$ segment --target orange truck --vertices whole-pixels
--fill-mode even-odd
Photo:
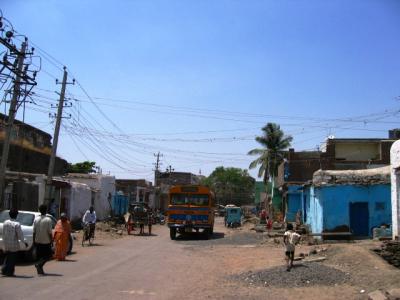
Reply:
[[[173,241],[176,237],[177,233],[182,234],[195,231],[198,233],[201,230],[208,239],[213,233],[214,227],[214,198],[213,194],[208,187],[197,185],[178,185],[170,188],[169,193],[169,200],[167,214],[167,224],[170,230],[170,237]]]

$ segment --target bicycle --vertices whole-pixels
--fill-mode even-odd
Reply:
[[[83,226],[82,244],[82,248],[84,246],[85,242],[88,242],[89,246],[93,244],[95,229],[95,223],[88,223]]]

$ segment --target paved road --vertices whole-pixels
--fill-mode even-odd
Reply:
[[[218,267],[209,257],[205,257],[193,249],[192,241],[170,241],[167,226],[153,226],[153,236],[127,236],[123,238],[114,240],[108,239],[96,241],[98,245],[82,248],[77,242],[74,249],[76,253],[70,256],[69,261],[63,262],[51,261],[45,267],[46,276],[38,276],[33,265],[18,265],[16,271],[17,278],[0,277],[1,299],[70,299],[182,299],[194,299],[200,296],[205,286],[213,286],[215,282],[215,277],[218,272]],[[218,238],[224,237],[222,233],[217,234]],[[218,230],[223,231],[223,226],[219,225]],[[202,242],[209,244],[206,240]]]

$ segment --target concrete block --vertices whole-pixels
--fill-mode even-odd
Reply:
[[[368,294],[368,299],[371,300],[388,300],[388,297],[386,297],[385,293],[380,290],[375,290],[377,291],[374,291]]]

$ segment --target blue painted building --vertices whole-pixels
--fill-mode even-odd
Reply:
[[[287,190],[285,194],[286,205],[285,220],[288,222],[295,222],[296,220],[296,216],[299,211],[302,212],[303,210],[303,186],[298,184],[287,185]]]
[[[301,192],[301,204],[303,215],[303,221],[310,226],[312,233],[320,233],[326,231],[336,231],[347,227],[355,236],[372,236],[372,229],[383,224],[391,224],[391,200],[390,167],[379,168],[363,170],[327,171],[320,171],[315,172],[312,184],[304,187]]]

